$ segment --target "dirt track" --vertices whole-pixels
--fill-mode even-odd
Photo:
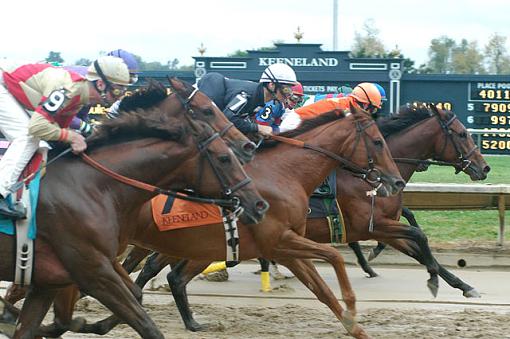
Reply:
[[[146,305],[147,310],[167,338],[342,338],[347,337],[345,331],[327,309],[318,309],[289,304],[273,307],[251,307],[198,304],[193,305],[196,319],[203,324],[207,323],[210,327],[207,332],[193,333],[185,331],[174,303],[166,305]],[[394,309],[370,308],[359,314],[358,320],[373,338],[510,338],[510,312],[498,313],[472,310],[450,311],[415,309]],[[94,301],[80,302],[78,315],[85,315],[90,319],[92,313],[97,320],[102,315],[108,314],[103,307]],[[134,338],[138,337],[132,329],[122,324],[106,336],[112,338]],[[76,338],[84,336],[66,335],[65,338]],[[87,336],[88,339],[96,336]]]

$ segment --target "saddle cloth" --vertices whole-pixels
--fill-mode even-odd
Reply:
[[[184,200],[164,195],[159,195],[151,200],[153,218],[157,226],[160,231],[165,231],[183,228],[199,226],[210,224],[223,223],[221,211],[218,206],[211,204],[203,204]]]

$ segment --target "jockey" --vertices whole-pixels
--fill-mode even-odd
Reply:
[[[371,114],[374,114],[381,106],[381,95],[377,87],[372,83],[365,82],[356,86],[351,93],[344,97],[324,99],[303,107],[296,109],[293,113],[287,114],[280,127],[281,132],[287,131],[296,128],[302,120],[310,119],[327,112],[335,110],[345,111],[350,109],[350,105],[357,106]]]
[[[206,94],[224,113],[229,120],[242,132],[246,134],[253,133],[259,133],[263,135],[269,135],[274,131],[270,125],[258,124],[252,120],[254,115],[260,112],[261,108],[265,108],[266,103],[273,102],[267,106],[270,109],[278,108],[285,104],[292,92],[290,87],[296,83],[296,75],[293,69],[289,65],[277,63],[267,67],[262,74],[258,84],[254,82],[227,78],[218,73],[208,73],[198,81],[197,85],[200,91]]]
[[[84,136],[68,128],[72,119],[84,105],[98,104],[109,105],[121,97],[130,81],[128,68],[122,59],[110,56],[99,58],[90,65],[85,78],[76,73],[68,71],[60,67],[54,67],[48,64],[28,64],[10,68],[0,68],[0,132],[12,143],[0,162],[0,214],[14,219],[25,218],[26,212],[20,204],[12,208],[4,199],[11,193],[10,189],[17,181],[22,171],[38,148],[39,140],[68,142],[74,153],[83,152],[87,147]]]

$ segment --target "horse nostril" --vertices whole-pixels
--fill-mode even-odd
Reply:
[[[255,152],[256,148],[256,147],[255,143],[251,142],[246,142],[242,147],[245,152],[251,154]]]
[[[404,189],[406,185],[405,181],[401,180],[397,180],[395,184],[400,190],[403,190]]]
[[[262,214],[266,212],[269,207],[269,204],[264,200],[260,200],[256,202],[255,206],[259,214]]]
[[[486,173],[489,173],[491,169],[490,166],[485,166],[483,170],[485,174]]]

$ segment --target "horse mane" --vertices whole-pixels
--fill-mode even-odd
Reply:
[[[134,92],[130,95],[123,98],[120,103],[119,107],[119,111],[126,112],[131,111],[135,111],[139,109],[148,109],[157,105],[162,101],[168,96],[166,88],[161,83],[154,80],[150,80],[147,86],[141,88]]]
[[[181,142],[186,132],[186,127],[179,119],[165,115],[158,107],[146,110],[138,109],[137,111],[123,112],[119,118],[106,121],[98,127],[93,135],[87,142],[89,148],[118,143],[129,140],[148,138],[156,138],[165,140]]]
[[[398,113],[390,115],[390,116],[378,119],[376,122],[382,134],[385,138],[397,133],[426,119],[430,118],[432,115],[431,109],[427,103],[419,102],[415,102],[413,103],[409,103],[400,107]]]
[[[301,122],[301,123],[296,129],[287,131],[279,134],[278,135],[283,137],[292,138],[304,133],[316,127],[330,122],[336,120],[344,118],[345,116],[343,113],[339,114],[340,110],[334,110],[321,114],[316,117],[311,119],[307,119]]]

